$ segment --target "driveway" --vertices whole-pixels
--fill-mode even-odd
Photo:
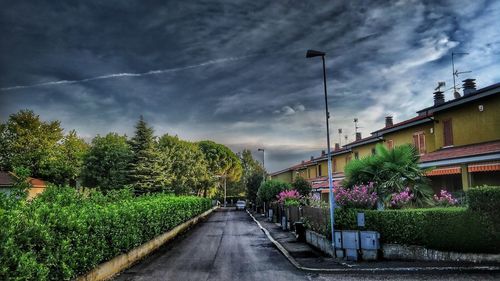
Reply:
[[[349,274],[319,274],[303,272],[295,269],[281,253],[276,249],[246,212],[229,210],[217,210],[207,220],[190,230],[182,237],[162,248],[139,263],[117,276],[114,280],[186,280],[190,281],[223,280],[271,280],[275,281],[310,280],[438,280],[500,280],[500,274],[431,274],[421,275],[405,274],[393,275],[369,274],[363,275]]]

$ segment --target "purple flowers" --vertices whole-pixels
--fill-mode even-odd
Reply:
[[[391,199],[390,203],[392,208],[396,208],[397,209],[407,207],[411,202],[414,197],[414,196],[411,192],[409,187],[406,187],[403,191],[399,193],[395,193],[391,194]]]
[[[376,192],[374,192],[374,187],[372,182],[368,185],[356,185],[350,189],[343,188],[342,186],[335,187],[334,190],[335,198],[337,205],[344,207],[351,208],[361,208],[370,209],[374,207],[378,199]]]
[[[436,203],[436,205],[445,207],[449,206],[453,206],[457,204],[458,204],[458,200],[454,198],[453,197],[449,192],[445,190],[441,190],[438,196],[436,193],[433,198]]]
[[[298,205],[301,198],[301,197],[298,191],[296,190],[283,190],[285,191],[281,191],[277,197],[278,201],[280,204],[284,204],[286,206],[294,205]]]

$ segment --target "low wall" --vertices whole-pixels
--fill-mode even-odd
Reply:
[[[106,262],[101,264],[86,274],[75,279],[78,281],[94,281],[107,280],[122,271],[126,269],[135,263],[154,251],[186,230],[190,227],[198,223],[200,219],[202,219],[219,207],[215,207],[177,226],[171,230],[162,234],[151,240],[137,247],[126,253],[120,255]]]
[[[478,263],[493,262],[500,263],[500,254],[461,253],[453,252],[447,252],[429,249],[419,246],[410,246],[395,244],[381,244],[382,258],[390,260],[404,260],[427,261],[458,261]],[[334,250],[330,240],[328,240],[325,236],[310,230],[306,230],[306,242],[330,256],[334,257]]]
[[[306,242],[311,245],[332,257],[335,257],[334,253],[334,249],[331,243],[331,241],[326,238],[327,237],[316,232],[308,230],[306,230]]]
[[[447,252],[429,249],[419,246],[410,246],[395,244],[383,244],[382,247],[383,256],[385,259],[406,260],[435,261],[459,261],[479,263],[486,262],[493,262],[500,263],[500,254],[461,253],[455,252]]]

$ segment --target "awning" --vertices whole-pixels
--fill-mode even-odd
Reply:
[[[479,172],[496,171],[500,171],[500,162],[490,162],[488,163],[477,163],[469,164],[468,167],[468,172]]]
[[[461,169],[459,166],[456,166],[452,167],[447,167],[434,169],[426,173],[427,176],[437,176],[444,175],[461,174]]]
[[[323,194],[324,193],[329,193],[329,189],[321,189],[321,193]]]

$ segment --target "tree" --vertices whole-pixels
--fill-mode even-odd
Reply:
[[[221,144],[218,144],[212,141],[202,141],[198,143],[201,150],[202,151],[207,162],[208,171],[212,178],[212,179],[207,179],[204,186],[204,195],[207,195],[208,190],[213,183],[213,178],[220,178],[219,182],[221,186],[224,180],[229,183],[238,181],[242,175],[242,168],[240,160],[229,148]]]
[[[301,177],[297,177],[293,183],[292,184],[292,188],[298,191],[301,196],[308,196],[311,192],[312,191],[312,187],[310,183],[308,181]]]
[[[130,182],[134,188],[138,193],[165,191],[172,181],[172,175],[164,172],[169,170],[170,161],[165,158],[166,154],[160,153],[156,146],[156,142],[153,129],[147,125],[142,116],[141,116],[136,126],[135,136],[130,140],[130,144],[133,154],[132,160],[130,166]]]
[[[2,168],[6,170],[13,170],[14,167],[24,167],[30,170],[33,177],[44,177],[43,168],[46,164],[61,140],[63,136],[61,127],[59,121],[55,121],[47,122],[40,120],[40,117],[30,110],[22,110],[17,113],[11,115],[6,123],[1,126],[0,131],[0,159]]]
[[[280,192],[285,190],[289,190],[293,187],[288,183],[276,180],[269,180],[264,182],[263,182],[259,188],[257,195],[258,199],[262,202],[269,202],[277,200],[277,197]]]
[[[248,177],[246,184],[246,193],[247,199],[251,201],[252,202],[256,202],[257,200],[257,195],[259,188],[263,181],[263,175],[262,173],[254,172],[253,174]]]
[[[376,154],[362,159],[352,161],[346,166],[345,171],[346,178],[343,184],[347,187],[351,187],[356,184],[365,184],[374,181],[377,194],[386,201],[390,198],[391,193],[400,192],[409,187],[414,194],[418,205],[425,205],[431,200],[432,191],[429,186],[429,182],[425,175],[426,170],[422,169],[418,166],[418,162],[419,158],[418,153],[414,146],[410,145],[397,146],[393,149],[389,150],[379,143],[376,147]]]
[[[53,149],[49,157],[42,167],[43,171],[42,172],[47,180],[58,185],[69,185],[75,187],[77,179],[79,178],[82,168],[85,154],[87,153],[89,146],[83,139],[78,137],[75,130],[72,130],[63,138],[62,142]]]
[[[165,159],[171,160],[170,170],[164,172],[171,174],[173,177],[171,183],[171,189],[177,194],[199,193],[203,189],[203,185],[209,177],[207,163],[203,153],[196,143],[181,140],[176,136],[171,136],[167,134],[159,138],[158,146],[161,154],[164,154]]]
[[[93,139],[90,149],[84,159],[82,174],[83,185],[90,187],[99,187],[102,191],[121,188],[128,183],[128,166],[132,158],[132,151],[130,145],[128,144],[126,136],[121,136],[115,133],[109,133],[103,137],[98,135]]]

